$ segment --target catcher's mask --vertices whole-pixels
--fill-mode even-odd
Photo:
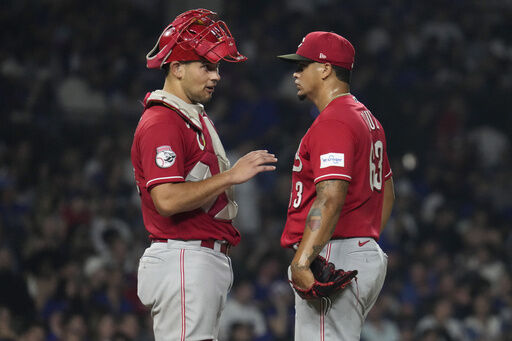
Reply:
[[[235,45],[235,41],[226,24],[222,21],[216,19],[217,13],[204,9],[194,9],[183,13],[176,17],[174,21],[164,29],[154,47],[146,56],[148,68],[160,68],[164,65],[174,61],[185,61],[206,60],[212,63],[217,63],[222,59],[231,62],[241,62],[246,60],[247,58],[239,53]]]

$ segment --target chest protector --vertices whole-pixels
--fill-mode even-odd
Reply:
[[[199,134],[205,139],[206,145],[210,144],[213,148],[217,161],[218,167],[205,161],[198,161],[185,177],[185,181],[199,181],[204,180],[214,175],[225,171],[230,168],[230,163],[226,156],[225,150],[215,129],[212,123],[205,113],[203,105],[199,104],[190,104],[185,102],[179,98],[163,90],[157,90],[148,94],[144,101],[145,107],[147,108],[153,105],[162,105],[167,107],[182,118],[189,126],[197,132],[199,141]],[[235,218],[238,210],[238,206],[234,199],[234,190],[230,186],[225,192],[214,198],[201,207],[204,211],[215,219],[224,220],[231,220]],[[200,148],[203,150],[207,148],[199,143]]]

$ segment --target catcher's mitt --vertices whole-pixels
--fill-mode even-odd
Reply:
[[[340,269],[335,269],[334,263],[328,262],[323,256],[319,256],[311,263],[310,268],[315,278],[315,282],[309,289],[305,290],[298,288],[292,281],[292,285],[297,294],[304,299],[316,299],[329,296],[335,292],[343,290],[356,276],[358,272],[357,270],[347,271]]]

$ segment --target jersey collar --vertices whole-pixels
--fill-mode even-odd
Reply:
[[[177,110],[182,114],[188,118],[191,123],[201,130],[203,129],[200,118],[200,115],[203,115],[204,111],[204,106],[201,104],[191,104],[187,103],[178,97],[170,93],[163,90],[154,90],[146,100],[146,104],[149,104],[151,102],[158,102],[163,103]]]

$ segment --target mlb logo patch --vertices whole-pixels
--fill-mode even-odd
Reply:
[[[328,153],[320,156],[320,162],[321,160],[320,168],[335,167],[344,167],[344,153]]]
[[[156,154],[155,161],[157,166],[161,168],[169,168],[175,163],[176,155],[174,151],[173,152],[170,146],[161,146],[156,148]]]

